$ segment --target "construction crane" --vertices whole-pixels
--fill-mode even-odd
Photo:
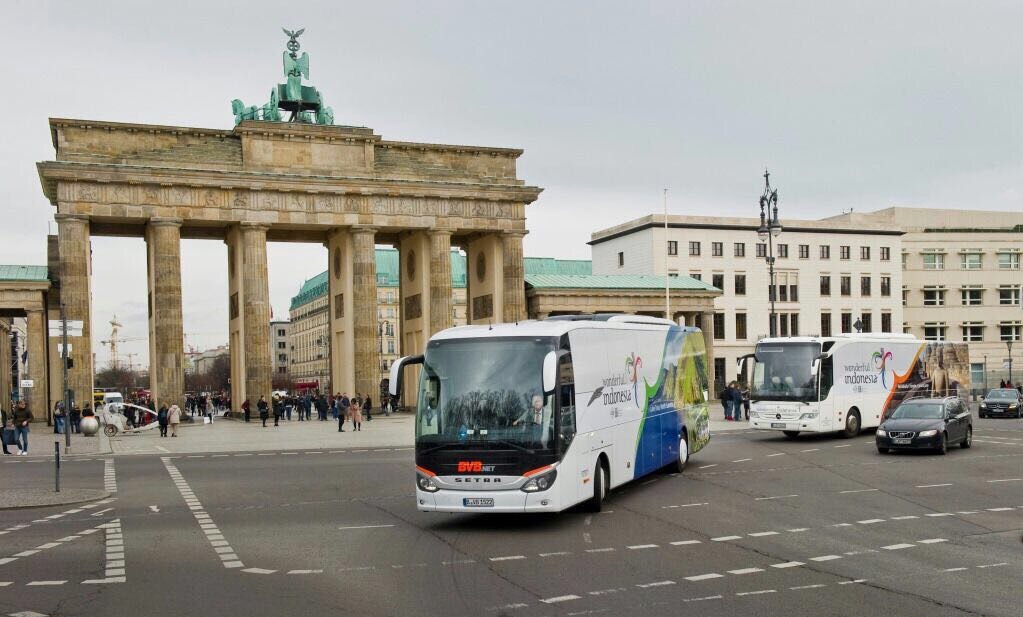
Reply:
[[[112,368],[117,369],[121,366],[118,352],[118,343],[145,340],[149,337],[119,337],[119,329],[124,326],[117,320],[116,314],[110,322],[111,328],[111,334],[109,339],[100,342],[104,345],[109,345],[111,356],[110,364]]]

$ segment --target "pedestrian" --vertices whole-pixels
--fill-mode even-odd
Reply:
[[[246,398],[242,405],[243,414],[244,420],[246,423],[250,422],[250,401]]]
[[[54,409],[54,434],[63,434],[65,419],[64,406],[63,402],[56,402]]]
[[[288,395],[285,400],[285,410],[286,418],[289,422],[291,421],[292,411],[294,404],[294,397]]]
[[[269,413],[268,404],[266,400],[264,395],[260,395],[257,405],[259,416],[262,422],[262,426],[266,428],[266,422],[269,417]]]
[[[273,413],[274,425],[275,427],[279,426],[279,419],[283,414],[283,404],[280,395],[274,395],[273,400]]]
[[[382,408],[384,412],[385,416],[390,416],[392,412],[391,405],[391,396],[387,395],[382,398]]]
[[[13,423],[6,410],[5,411],[1,405],[0,408],[0,445],[2,445],[2,451],[4,455],[12,455],[7,446],[9,442],[13,445],[15,439],[14,436],[15,433]]]
[[[80,434],[80,423],[83,411],[75,404],[73,404],[70,416],[69,415],[70,429],[73,433]],[[86,403],[85,407],[88,408],[90,404]]]
[[[351,399],[348,396],[346,392],[342,393],[340,401],[340,418],[339,420],[342,427],[350,412]]]
[[[181,420],[181,409],[175,404],[170,407],[168,415],[168,421],[171,431],[171,437],[177,437],[177,427]]]
[[[368,394],[364,400],[362,408],[365,414],[367,421],[372,421],[372,402],[371,398]]]
[[[205,409],[206,415],[209,419],[211,425],[215,415],[215,408],[214,403],[211,397],[206,399],[206,404]]]
[[[166,404],[162,404],[157,413],[157,419],[159,427],[160,437],[167,437],[169,418],[169,410]]]
[[[749,420],[750,408],[750,390],[749,385],[743,384],[741,388],[742,403],[746,421]]]
[[[719,394],[719,398],[723,407],[725,421],[731,421],[731,396],[727,385]]]
[[[331,399],[331,403],[330,407],[331,411],[332,419],[336,421],[340,412],[340,393],[334,395]]]
[[[733,421],[743,421],[743,395],[737,382],[732,382],[731,389],[733,413]]]
[[[350,405],[349,409],[350,417],[354,431],[361,431],[362,417],[362,402],[357,393],[356,396],[350,400]]]
[[[327,417],[328,403],[327,398],[325,393],[320,393],[317,399],[317,405],[318,421],[327,421]]]
[[[13,422],[15,430],[15,444],[20,450],[19,455],[27,455],[28,451],[28,445],[29,423],[35,418],[24,400],[19,402],[13,413]]]

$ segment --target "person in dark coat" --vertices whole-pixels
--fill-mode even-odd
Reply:
[[[266,422],[269,417],[269,407],[264,395],[261,395],[257,403],[257,407],[262,424],[263,427],[266,427]]]
[[[161,404],[161,405],[157,413],[157,418],[159,426],[160,436],[163,437],[167,437],[169,418],[169,410],[166,404]]]

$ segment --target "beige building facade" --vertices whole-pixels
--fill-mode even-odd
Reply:
[[[85,321],[85,332],[73,340],[71,386],[78,396],[92,391],[91,282],[90,238],[94,235],[136,236],[146,240],[149,260],[151,378],[155,399],[182,402],[184,358],[180,303],[180,238],[219,238],[227,244],[232,401],[271,395],[272,364],[266,250],[267,241],[315,242],[327,246],[330,380],[338,389],[372,391],[378,382],[380,362],[374,251],[377,244],[397,247],[409,285],[402,284],[398,304],[419,319],[405,334],[404,349],[417,351],[428,335],[453,323],[447,261],[429,258],[460,246],[474,266],[467,288],[468,321],[478,323],[525,318],[525,302],[521,260],[526,208],[542,191],[516,178],[516,160],[523,152],[515,149],[414,143],[385,140],[368,128],[246,120],[227,130],[51,118],[50,129],[56,159],[37,164],[44,194],[57,213],[60,290],[70,319]]]
[[[712,331],[719,384],[734,375],[737,358],[752,352],[756,342],[770,334],[770,285],[766,243],[758,238],[759,219],[669,215],[667,229],[662,215],[651,215],[593,233],[591,241],[594,274],[644,274],[674,277],[690,276],[711,284],[724,292],[713,301],[712,324],[702,317],[691,316],[695,324]],[[903,317],[899,296],[902,285],[901,255],[903,230],[894,225],[881,223],[850,225],[811,220],[782,220],[783,231],[774,240],[777,330],[779,336],[852,332],[858,320],[866,332],[901,332]]]
[[[273,368],[273,379],[274,383],[290,381],[290,338],[291,322],[286,320],[270,320],[271,351]]]

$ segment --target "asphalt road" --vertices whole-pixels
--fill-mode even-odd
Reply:
[[[412,452],[408,449],[337,450],[85,458],[65,469],[65,485],[115,490],[110,500],[86,505],[0,512],[0,615],[132,616],[229,615],[659,615],[697,612],[701,615],[1000,615],[1019,616],[1023,595],[1023,420],[976,420],[975,447],[941,456],[913,454],[878,455],[870,433],[851,440],[828,436],[789,440],[773,434],[742,432],[717,435],[682,475],[658,474],[612,493],[604,514],[570,511],[550,516],[449,515],[417,513],[412,496]],[[0,466],[0,482],[8,486],[47,482],[53,470],[48,463],[6,458]]]

